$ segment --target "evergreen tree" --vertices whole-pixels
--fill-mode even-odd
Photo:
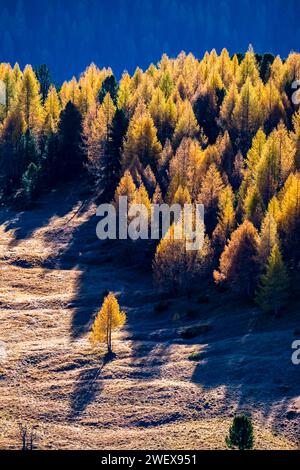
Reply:
[[[36,164],[38,163],[39,155],[39,149],[37,140],[33,132],[32,132],[28,129],[25,133],[21,138],[21,143],[20,141],[22,156],[22,162],[23,168],[27,168],[27,167],[30,163],[34,163]]]
[[[0,138],[0,185],[2,192],[6,195],[10,195],[18,186],[20,182],[20,179],[28,163],[24,158],[22,150],[23,150],[23,145],[22,147],[24,133],[26,129],[26,125],[23,113],[18,109],[17,109],[9,113],[2,126]]]
[[[121,167],[121,160],[123,148],[123,141],[127,131],[128,125],[128,121],[123,110],[117,109],[114,116],[111,124],[110,133],[110,138],[108,144],[108,155],[106,169],[107,179],[106,190],[108,193],[107,195],[110,200],[114,192],[120,177]]]
[[[82,172],[85,158],[82,148],[83,148],[82,137],[82,118],[80,113],[73,103],[69,102],[64,110],[62,111],[58,128],[59,144],[59,150],[56,162],[55,161],[57,179],[68,180],[75,178]]]
[[[22,177],[22,188],[24,192],[25,196],[25,201],[29,204],[36,194],[38,188],[40,172],[40,167],[35,164],[36,163],[31,162]]]
[[[143,181],[148,192],[151,198],[155,190],[156,186],[157,183],[156,178],[149,164],[144,170],[142,176]]]
[[[172,149],[165,148],[159,163],[159,170],[161,171],[163,165],[165,165],[165,172],[169,171],[165,178],[170,180],[168,190],[168,200],[172,201],[177,190],[180,185],[187,188],[192,196],[197,197],[199,190],[199,179],[195,174],[196,167],[197,162],[200,157],[200,148],[198,142],[189,138],[184,137],[182,140],[178,148],[174,157],[172,157]],[[167,166],[169,161],[169,169]]]
[[[105,78],[102,84],[99,94],[99,101],[101,105],[103,101],[108,92],[109,93],[111,98],[112,99],[114,104],[116,105],[117,101],[118,91],[118,84],[113,74]]]
[[[128,119],[130,107],[131,84],[131,79],[128,73],[127,72],[123,74],[119,86],[117,101],[117,105],[118,109],[121,109],[125,114]]]
[[[229,431],[229,435],[226,439],[226,444],[231,448],[236,447],[240,450],[245,450],[252,449],[254,444],[253,431],[253,426],[250,418],[244,415],[239,415],[234,417],[233,422],[231,426]]]
[[[277,224],[277,226],[281,216],[281,210],[279,201],[277,197],[275,196],[273,196],[268,205],[268,212],[274,219]]]
[[[163,191],[164,195],[166,193],[169,181],[169,166],[170,162],[172,159],[173,155],[173,151],[171,143],[169,139],[167,139],[160,155],[158,163],[157,176],[160,186]]]
[[[40,89],[43,103],[44,103],[47,97],[48,93],[52,80],[50,71],[46,64],[42,64],[35,69],[35,73],[38,80],[40,84]]]
[[[286,304],[289,297],[289,287],[290,283],[288,273],[282,258],[280,250],[277,244],[275,244],[268,259],[266,267],[266,273],[261,276],[258,292],[256,296],[256,301],[263,311],[268,312],[273,312],[276,316]]]
[[[57,161],[59,154],[60,146],[59,135],[52,132],[46,136],[42,156],[41,164],[42,168],[41,168],[43,180],[43,184],[49,188],[57,179]]]
[[[116,129],[112,126],[115,125],[114,118],[116,111],[115,107],[109,93],[107,93],[100,108],[96,119],[98,120],[98,133],[96,132],[97,126],[95,128],[93,121],[92,123],[96,148],[94,150],[93,167],[94,175],[98,189],[104,192],[104,196],[106,200],[110,200],[114,193],[115,187],[119,179],[120,165],[119,154],[120,150],[114,146],[119,143],[113,141],[115,134],[113,136],[113,130],[116,132]],[[123,131],[120,128],[117,132]]]

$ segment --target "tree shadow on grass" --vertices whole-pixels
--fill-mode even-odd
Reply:
[[[237,413],[251,414],[252,410],[258,411],[264,420],[269,422],[274,432],[287,427],[286,420],[292,420],[294,416],[289,410],[290,402],[299,395],[300,385],[299,371],[291,362],[291,339],[287,335],[275,337],[271,332],[261,333],[259,342],[256,335],[242,334],[233,339],[207,345],[200,355],[201,359],[194,369],[192,381],[200,386],[203,392],[220,389],[220,394],[216,408],[211,406],[211,415],[230,416]],[[294,431],[300,439],[300,429]]]
[[[79,375],[77,379],[73,390],[71,394],[70,407],[70,413],[69,415],[70,419],[76,419],[96,397],[102,391],[103,385],[101,381],[101,374],[105,365],[112,361],[115,357],[115,353],[107,354],[103,358],[100,367],[93,367],[88,369],[84,369]]]
[[[90,330],[94,319],[100,308],[106,295],[111,291],[116,293],[121,304],[125,307],[132,305],[134,289],[130,288],[133,279],[136,284],[138,284],[137,280],[142,278],[145,274],[144,272],[135,268],[133,260],[118,242],[114,240],[102,241],[97,238],[96,231],[96,227],[99,220],[94,213],[83,223],[75,229],[70,242],[66,248],[61,254],[56,267],[63,269],[71,269],[75,268],[79,271],[76,287],[76,291],[69,307],[73,309],[73,313],[70,328],[70,334],[73,340],[78,338]]]
[[[54,190],[43,197],[31,208],[27,210],[17,212],[5,211],[0,219],[0,223],[4,225],[4,231],[6,232],[13,231],[13,236],[11,242],[9,243],[9,247],[13,247],[17,245],[22,241],[34,236],[34,232],[39,229],[47,226],[53,217],[63,217],[72,212],[72,210],[76,211],[78,206],[82,203],[81,199],[78,194],[78,190],[75,192],[71,185],[66,185],[65,187]]]

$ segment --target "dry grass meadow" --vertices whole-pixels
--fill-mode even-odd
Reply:
[[[254,307],[239,304],[221,294],[217,298],[212,291],[204,303],[200,298],[171,298],[163,303],[152,283],[151,273],[129,255],[126,263],[120,263],[120,253],[113,245],[98,241],[95,234],[96,221],[94,204],[81,204],[85,196],[78,189],[75,193],[68,186],[47,196],[37,206],[26,212],[0,211],[0,340],[4,343],[5,351],[0,363],[0,449],[19,449],[21,445],[19,426],[23,424],[35,429],[35,449],[225,449],[225,437],[234,414],[239,411],[252,413],[255,430],[255,447],[262,449],[291,449],[299,447],[300,433],[300,368],[291,363],[291,342],[300,335],[298,305],[283,317],[275,320],[264,316]],[[128,313],[126,327],[113,337],[116,359],[103,364],[103,354],[92,350],[87,336],[95,313],[100,306],[106,289],[115,292],[123,309]],[[195,338],[185,339],[181,329],[187,325],[206,325]],[[196,361],[189,360],[189,354],[200,353]]]

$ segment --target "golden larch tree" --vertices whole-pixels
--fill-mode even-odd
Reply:
[[[55,133],[57,132],[61,109],[60,101],[55,87],[51,85],[48,91],[48,94],[44,105],[45,111],[45,120],[43,129],[46,134]]]
[[[264,207],[263,200],[258,189],[256,185],[252,185],[248,187],[245,198],[243,202],[244,215],[244,219],[248,219],[259,229],[264,213]]]
[[[27,128],[35,133],[39,133],[41,129],[43,123],[44,117],[44,111],[41,102],[40,86],[35,74],[31,66],[27,65],[24,71],[23,78],[20,85],[20,89],[18,97],[18,106],[23,113]]]
[[[211,246],[209,238],[205,235],[203,246],[198,250],[186,250],[186,239],[183,233],[180,238],[176,233],[179,224],[184,222],[181,219],[177,224],[173,224],[161,240],[157,247],[153,263],[154,278],[157,284],[161,287],[178,291],[184,291],[191,288],[191,283],[196,280],[196,282],[206,277],[211,266],[212,254]]]
[[[122,196],[127,196],[128,200],[128,204],[130,204],[134,201],[136,192],[137,189],[130,172],[127,170],[122,177],[118,186],[115,192],[115,198],[114,196],[115,205],[117,206],[119,201],[119,197]]]
[[[141,163],[145,166],[149,165],[154,169],[159,159],[162,148],[157,136],[157,130],[155,127],[153,120],[147,111],[142,114],[143,115],[134,116],[130,123],[124,145],[123,164],[124,168],[135,168]]]
[[[259,243],[259,236],[257,230],[250,221],[246,220],[243,224],[238,227],[232,234],[230,240],[226,246],[221,256],[219,271],[214,271],[214,278],[217,283],[228,283],[233,292],[251,297],[254,291],[255,283],[259,270],[259,261],[258,257]]]
[[[260,232],[260,241],[259,252],[260,262],[264,265],[271,254],[272,250],[275,245],[279,246],[279,242],[278,229],[276,221],[273,216],[271,212],[267,211],[265,216],[263,220]]]
[[[281,210],[279,222],[279,227],[284,239],[284,245],[288,254],[297,262],[300,258],[300,173],[296,173],[290,175],[286,182],[282,192]]]
[[[198,124],[190,102],[186,100],[179,105],[178,112],[178,119],[173,136],[173,140],[176,146],[179,145],[183,137],[189,137],[194,138],[199,136],[200,132],[200,128]]]
[[[241,89],[236,101],[232,117],[234,126],[241,135],[247,138],[252,137],[263,123],[265,118],[265,110],[261,103],[261,97],[257,86],[254,86],[249,77],[248,77]]]
[[[112,332],[119,328],[123,326],[126,320],[126,316],[125,312],[121,311],[119,304],[117,299],[113,293],[109,293],[109,294],[104,300],[101,308],[96,317],[92,327],[92,331],[90,337],[91,342],[95,346],[103,343],[107,345],[107,353],[110,354],[112,353]]]

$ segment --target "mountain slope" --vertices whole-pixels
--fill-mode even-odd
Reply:
[[[84,186],[78,189],[68,186],[43,198],[39,205],[24,213],[0,212],[0,338],[2,342],[2,358],[0,364],[0,448],[21,448],[19,425],[36,426],[35,447],[43,449],[106,449],[159,449],[212,449],[225,447],[225,438],[234,413],[238,411],[252,412],[255,426],[256,448],[287,449],[299,446],[300,380],[299,368],[291,363],[291,342],[296,339],[299,316],[296,308],[283,318],[275,320],[263,316],[253,307],[236,303],[223,294],[218,297],[212,291],[206,300],[181,298],[162,301],[152,284],[151,273],[129,254],[125,260],[119,243],[98,242],[95,234],[96,222],[94,203],[88,201]],[[87,336],[94,314],[100,306],[106,289],[117,293],[121,305],[127,312],[127,324],[123,331],[113,335],[114,346],[117,356],[112,362],[103,363],[102,355],[92,350]],[[191,318],[188,325],[207,325],[199,336],[188,340],[183,338],[182,329],[187,323],[186,315]],[[199,360],[193,362],[187,358],[192,352],[200,352]]]

